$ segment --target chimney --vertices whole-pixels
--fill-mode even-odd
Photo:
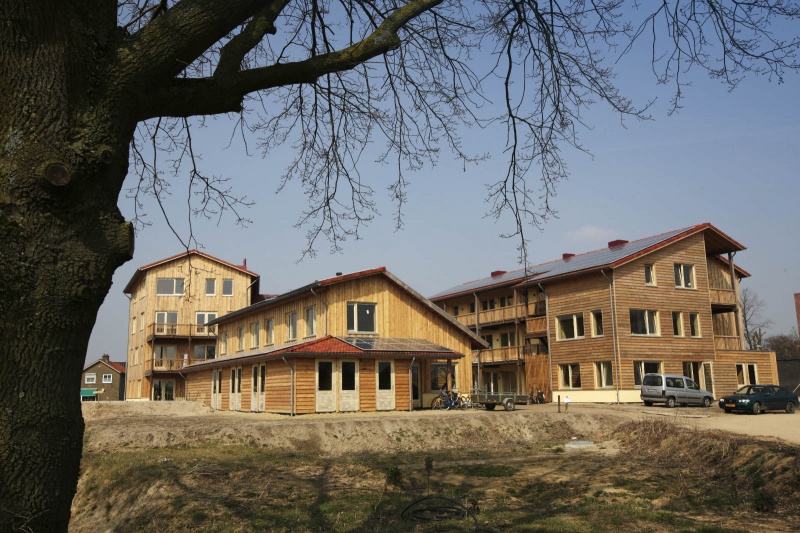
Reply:
[[[800,333],[800,293],[795,293],[794,296],[795,308],[797,320],[798,330],[799,335]]]
[[[491,272],[491,277],[494,278],[500,276],[501,276],[507,273],[507,271],[499,270]]]
[[[247,269],[247,265],[246,258],[244,258],[243,263],[243,268],[246,270]]]
[[[622,246],[629,243],[629,241],[619,239],[621,240],[617,240],[609,241],[608,243],[608,247],[611,248]]]
[[[339,277],[337,276],[342,276],[342,272],[336,272],[336,276]]]
[[[111,357],[107,354],[103,354],[102,356],[102,360],[106,362],[109,362],[110,358]]]
[[[563,253],[562,255],[562,259],[565,260],[571,259],[571,258],[575,257],[575,254],[571,253]]]

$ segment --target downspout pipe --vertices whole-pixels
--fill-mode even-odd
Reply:
[[[606,274],[604,270],[601,270],[601,272],[608,282],[609,286],[609,291],[611,315],[612,335],[612,341],[615,361],[616,373],[616,380],[615,378],[617,404],[620,404],[620,360],[619,356],[616,323],[616,315],[612,280]]]
[[[554,390],[553,384],[552,359],[552,345],[550,337],[549,320],[549,296],[541,283],[536,283],[545,296],[545,310],[547,339],[548,351],[548,367],[549,377],[550,393],[551,397],[550,400],[552,403]]]
[[[294,416],[295,406],[295,393],[294,388],[295,390],[294,383],[295,382],[294,375],[294,369],[288,362],[285,357],[282,357],[283,362],[289,367],[290,371],[290,416]]]
[[[414,401],[413,396],[413,377],[412,368],[416,358],[417,357],[413,356],[409,368],[409,390],[410,394],[409,399],[409,411],[413,411],[414,407],[413,402]]]
[[[476,335],[480,338],[479,312],[479,299],[477,293],[473,292],[474,299],[475,315],[475,319]],[[478,390],[482,390],[482,381],[480,359],[480,355],[481,349],[478,352],[478,373],[477,386]]]
[[[324,335],[328,336],[328,322],[327,318],[328,310],[328,305],[326,301],[321,298],[321,296],[314,292],[313,286],[310,290],[313,295],[323,304],[324,308],[325,317],[324,322]]]

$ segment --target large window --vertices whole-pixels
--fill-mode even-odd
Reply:
[[[184,278],[157,278],[157,295],[184,295]]]
[[[648,310],[630,309],[630,318],[631,334],[638,335],[659,335],[658,318],[658,312],[653,310]]]
[[[250,328],[251,344],[251,348],[256,348],[260,346],[260,322],[252,322]]]
[[[560,387],[562,389],[581,389],[581,380],[580,365],[576,363],[574,364],[565,364],[559,365]]]
[[[674,264],[675,286],[679,288],[695,288],[695,278],[693,265],[685,264]]]
[[[95,373],[85,374],[85,383],[88,384],[95,384],[96,382],[96,375]]]
[[[162,334],[173,335],[177,333],[178,312],[156,312],[156,334]]]
[[[645,281],[646,285],[651,286],[656,286],[656,280],[655,269],[654,265],[650,264],[644,264],[644,273]]]
[[[216,349],[215,345],[195,345],[193,355],[194,359],[202,360],[203,359],[215,359]]]
[[[515,333],[513,332],[505,332],[500,334],[500,347],[506,347],[515,346],[516,342]]]
[[[737,380],[739,386],[758,384],[757,373],[757,368],[755,364],[740,363],[742,364],[736,364]]]
[[[207,332],[209,328],[206,327],[206,324],[211,321],[216,320],[217,316],[216,312],[197,312],[196,314],[197,334],[203,334]]]
[[[661,373],[661,363],[652,361],[634,361],[634,381],[636,386],[641,386],[643,377],[647,373]]]
[[[495,308],[495,301],[494,299],[490,299],[488,300],[483,300],[482,303],[482,310],[485,311],[491,310]]]
[[[699,313],[691,312],[693,313],[689,313],[690,325],[690,333],[692,337],[700,337],[701,335],[700,326]]]
[[[435,391],[446,387],[447,382],[446,379],[446,369],[447,365],[444,363],[431,363],[431,390]],[[451,365],[451,383],[453,388],[457,388],[456,377],[457,373],[456,371],[457,365]]]
[[[485,335],[481,335],[481,338],[487,342],[489,350],[493,348],[493,335],[491,334],[487,334]]]
[[[233,294],[233,279],[223,279],[223,287],[222,292],[223,296],[232,296]]]
[[[165,345],[157,345],[154,350],[156,359],[177,359],[177,347],[173,345],[163,346]]]
[[[356,369],[356,363],[353,361],[343,361],[341,364],[341,389],[345,391],[356,391],[356,378],[357,374]]]
[[[266,345],[270,345],[274,344],[274,320],[271,318],[265,320],[266,340]]]
[[[608,388],[613,386],[612,361],[595,362],[595,384],[596,388]]]
[[[378,390],[392,390],[392,365],[390,361],[380,361],[377,368],[378,374]]]
[[[216,278],[206,278],[205,283],[205,294],[208,296],[214,296],[216,293]]]
[[[672,311],[673,333],[674,337],[684,337],[683,322],[683,316],[682,312],[676,311]]]
[[[297,336],[297,312],[291,312],[286,315],[287,333],[287,340],[289,341],[296,340]]]
[[[376,308],[376,304],[372,303],[347,303],[347,328],[348,332],[368,333],[372,333],[376,332],[376,323],[375,318]]]
[[[309,307],[305,309],[305,336],[310,337],[315,335],[315,307]]]
[[[596,310],[591,313],[592,325],[592,335],[595,337],[600,337],[604,335],[603,322],[603,316],[601,310]]]
[[[558,317],[557,322],[557,334],[558,340],[563,340],[583,338],[584,336],[584,323],[582,314],[575,314],[573,315],[567,315]]]

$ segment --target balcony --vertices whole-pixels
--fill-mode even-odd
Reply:
[[[525,356],[539,356],[548,354],[548,348],[546,344],[540,344],[536,344],[526,345],[522,347],[522,354]]]
[[[510,347],[506,347],[482,350],[480,353],[480,361],[482,364],[512,361],[516,361],[520,359],[519,348],[515,346]]]
[[[735,306],[736,304],[736,294],[733,289],[715,288],[710,288],[709,291],[710,301],[712,305]]]
[[[209,326],[194,324],[174,324],[152,323],[147,326],[147,340],[149,341],[155,338],[190,338],[194,337],[203,338],[216,338],[216,325]]]
[[[546,314],[546,301],[536,301],[528,303],[528,316],[536,317],[545,316]]]
[[[145,362],[145,366],[148,370],[145,374],[150,375],[156,372],[174,372],[179,371],[187,365],[199,362],[203,362],[207,359],[198,359],[190,358],[186,359],[180,358],[156,358]]]
[[[714,337],[715,349],[718,351],[738,351],[743,350],[740,337],[736,336],[722,335],[715,335]]]
[[[529,337],[547,337],[547,318],[543,316],[539,317],[528,318],[526,322],[526,335]]]
[[[478,312],[478,319],[481,326],[494,324],[512,321],[517,318],[522,316],[524,310],[522,305],[512,305]],[[468,327],[474,327],[476,324],[475,312],[461,315],[453,317],[463,324]]]

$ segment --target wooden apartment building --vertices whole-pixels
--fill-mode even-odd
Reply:
[[[741,324],[739,280],[750,275],[734,264],[734,255],[745,248],[708,222],[631,242],[623,240],[609,242],[607,248],[579,255],[565,253],[561,259],[511,272],[497,271],[489,277],[453,287],[430,298],[487,342],[490,348],[473,351],[474,387],[497,392],[530,392],[540,388],[550,398],[569,395],[572,401],[599,402],[638,402],[642,375],[648,372],[664,372],[688,375],[717,397],[731,392],[742,384],[778,382],[775,353],[746,351]]]
[[[469,386],[472,380],[472,367],[469,357],[473,350],[484,347],[485,343],[467,328],[381,267],[322,280],[235,311],[210,322],[218,334],[218,358],[196,362],[181,369],[188,381],[187,399],[201,401],[216,409],[296,414],[322,412],[405,410],[428,405],[440,388],[450,383],[450,387]]]
[[[130,297],[129,316],[127,366],[127,400],[167,401],[185,397],[186,379],[182,369],[187,365],[216,357],[217,341],[215,327],[207,324],[220,316],[250,305],[259,299],[259,276],[244,265],[235,265],[195,250],[191,250],[138,268],[123,291]]]

